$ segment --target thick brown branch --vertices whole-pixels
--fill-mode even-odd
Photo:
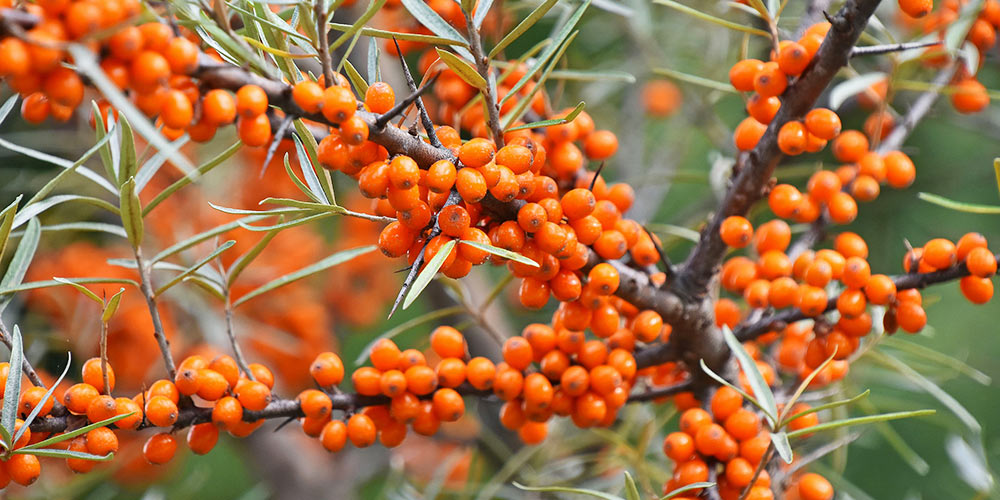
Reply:
[[[830,83],[840,68],[846,65],[851,51],[880,0],[848,0],[838,14],[831,19],[832,27],[809,67],[788,89],[782,97],[782,106],[755,148],[741,157],[739,172],[722,203],[708,224],[703,228],[699,242],[692,251],[678,279],[678,285],[688,294],[701,297],[707,293],[709,283],[715,275],[727,248],[718,232],[723,220],[730,215],[745,215],[753,204],[764,196],[767,184],[778,162],[784,157],[777,144],[778,131],[786,122],[799,119],[812,108],[817,99]]]

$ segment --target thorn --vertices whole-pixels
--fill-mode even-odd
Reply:
[[[413,93],[405,98],[391,109],[377,118],[374,124],[374,129],[381,130],[395,117],[399,115],[409,106],[415,101],[433,85],[439,76],[440,72],[433,76],[422,86]]]
[[[272,142],[268,149],[259,175],[259,179],[263,179],[267,169],[279,145],[293,120],[293,116],[285,114],[273,137]]]
[[[654,236],[654,235],[646,226],[642,226],[643,230],[645,230],[659,255],[660,259],[664,266],[664,272],[666,276],[666,280],[663,285],[666,285],[672,282],[676,276],[676,272],[669,258],[663,250],[660,244]]]
[[[589,190],[593,192],[597,180],[606,163],[605,161],[602,161],[597,170],[595,171],[590,183]]]
[[[416,103],[423,127],[427,133],[431,145],[437,148],[443,147],[436,135],[433,123],[428,114],[422,100],[418,99]],[[417,92],[417,87],[402,52],[399,47],[398,42],[394,36],[393,41],[395,45],[401,66],[409,88],[411,92]]]
[[[851,52],[850,57],[870,55],[876,55],[889,53],[934,46],[941,45],[942,41],[929,41],[927,42],[915,42],[877,45],[861,47],[854,47]]]
[[[293,416],[289,417],[277,426],[275,428],[272,432],[277,432],[290,423],[298,419],[297,418],[297,417]]]

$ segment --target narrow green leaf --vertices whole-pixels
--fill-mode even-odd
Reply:
[[[6,118],[15,105],[19,97],[19,95],[15,93],[8,98],[0,108],[0,125],[4,122]]]
[[[631,475],[628,471],[624,471],[625,483],[625,490],[626,500],[642,500],[635,482]]]
[[[886,337],[881,340],[881,345],[895,349],[924,360],[932,362],[952,369],[967,376],[978,383],[987,386],[991,384],[992,378],[988,375],[961,360],[938,351],[913,342],[902,340],[897,337]]]
[[[422,0],[400,0],[408,12],[423,25],[438,36],[449,39],[466,41],[465,39],[455,28],[445,21]],[[464,48],[460,47],[456,47],[456,51],[462,56],[468,59],[473,59],[470,53]]]
[[[55,435],[49,438],[36,443],[27,445],[17,451],[24,451],[31,450],[31,454],[41,453],[38,451],[47,448],[54,444],[60,443],[84,434],[94,429],[107,426],[125,418],[132,416],[134,412],[130,412],[126,414],[117,415],[101,421],[87,425],[65,433]],[[61,450],[52,450],[55,451],[63,451]]]
[[[240,37],[252,46],[274,56],[281,58],[296,59],[308,59],[313,57],[313,55],[306,53],[300,54],[274,48],[267,45],[267,44],[249,36],[244,35]]]
[[[373,83],[380,81],[380,69],[379,67],[380,51],[378,47],[378,42],[373,36],[369,40],[369,44],[367,54],[367,61],[368,81]]]
[[[105,223],[91,222],[70,222],[72,223],[57,224],[42,226],[42,232],[77,231],[83,231],[102,232],[125,238],[127,237],[122,227],[115,225]],[[11,232],[11,236],[19,237],[23,235],[23,231]]]
[[[308,197],[314,202],[318,204],[322,204],[318,197],[314,194],[310,188],[303,183],[291,168],[288,153],[286,153],[283,158],[284,166],[289,177],[298,188]]]
[[[406,296],[403,303],[403,310],[407,309],[416,299],[434,277],[444,263],[448,256],[455,247],[457,240],[450,240],[442,246],[430,261],[426,265],[424,269],[418,274]]]
[[[856,76],[839,83],[831,89],[829,96],[829,108],[835,110],[839,109],[842,104],[848,99],[853,96],[864,92],[873,85],[888,78],[886,74],[881,72],[873,72]]]
[[[54,277],[52,280],[69,285],[77,289],[81,293],[103,307],[105,301],[95,293],[84,286],[72,280],[58,277]]]
[[[793,452],[786,433],[782,431],[774,432],[770,434],[772,444],[773,444],[779,455],[787,464],[791,464],[793,460]]]
[[[52,396],[55,390],[67,374],[71,364],[72,358],[71,352],[67,352],[67,362],[61,375],[52,383],[43,396],[24,420],[24,424],[15,434],[12,438],[12,442],[17,443],[25,432],[29,430],[31,424],[35,419],[42,408]]]
[[[561,70],[555,70],[550,73],[549,78],[555,80],[565,80],[591,82],[614,82],[635,83],[637,80],[635,76],[629,73],[623,71],[607,70],[581,70],[563,69]]]
[[[21,284],[14,286],[0,288],[0,296],[4,296],[24,291],[67,285],[64,281],[48,280],[34,281]],[[126,284],[139,288],[139,284],[133,280],[120,278],[75,278],[73,281],[78,284]]]
[[[962,212],[981,214],[988,214],[993,215],[1000,214],[1000,206],[994,205],[989,205],[975,204],[956,201],[940,196],[925,192],[921,192],[917,194],[920,199],[946,208]]]
[[[137,192],[141,193],[149,182],[167,162],[167,158],[172,152],[177,151],[189,142],[190,138],[187,134],[169,143],[172,145],[168,151],[158,151],[148,160],[143,163],[139,168],[135,176],[137,185],[136,188]],[[197,168],[192,175],[199,175],[200,173]]]
[[[836,354],[836,350],[822,363],[817,367],[800,383],[795,392],[784,404],[784,410],[778,414],[779,423],[777,427],[782,428],[788,421],[785,417],[801,396],[815,377],[824,370],[829,363],[832,362]]]
[[[261,215],[257,214],[248,217],[244,217],[235,221],[218,226],[197,234],[178,242],[162,251],[153,257],[150,262],[154,264],[163,260],[168,257],[218,235],[234,229],[240,226],[240,222],[255,222],[266,218],[270,215]]]
[[[63,170],[49,181],[40,189],[25,204],[26,207],[44,198],[54,190],[56,186],[64,180],[70,174],[75,172],[81,166],[95,153],[105,146],[109,140],[111,136],[105,136],[89,149],[75,162],[69,167]]]
[[[24,447],[13,452],[15,454],[29,454],[41,457],[68,459],[80,459],[98,462],[106,462],[112,460],[114,456],[114,452],[110,452],[105,456],[95,455],[89,453],[58,449],[33,449],[30,451],[23,451]]]
[[[221,301],[226,300],[225,293],[223,289],[223,285],[201,275],[192,275],[185,278],[185,281],[193,283],[217,298]]]
[[[241,150],[243,145],[241,141],[237,141],[228,148],[207,162],[196,168],[194,175],[186,175],[174,182],[162,191],[143,208],[143,216],[145,216],[154,208],[165,200],[175,192],[213,169],[234,155],[237,151]]]
[[[474,7],[475,9],[476,0],[460,0],[460,6],[464,12],[471,12]]]
[[[469,62],[449,52],[435,47],[436,52],[443,62],[468,84],[480,90],[485,92],[487,82]]]
[[[515,481],[512,484],[521,490],[539,492],[568,493],[580,495],[584,495],[592,497],[599,498],[606,500],[624,500],[620,497],[595,490],[588,489],[565,487],[550,486],[548,487],[532,487],[523,485]]]
[[[317,170],[319,160],[307,151],[299,134],[293,134],[293,141],[295,145],[299,162],[305,181],[310,188],[315,191],[316,196],[323,202],[329,205],[336,205],[336,200],[329,177],[323,172]],[[320,173],[325,175],[321,178],[326,182],[321,182]],[[309,133],[308,137],[313,137]]]
[[[698,76],[685,73],[668,68],[652,68],[652,73],[663,75],[681,81],[707,88],[732,93],[737,93],[736,89],[730,84],[713,80]]]
[[[518,253],[491,245],[468,240],[460,240],[461,244],[470,246],[504,258],[510,260],[534,267],[539,267],[539,264],[533,260]]]
[[[3,437],[6,443],[16,443],[12,440],[18,408],[22,376],[23,351],[21,334],[18,325],[14,324],[11,334],[11,343],[9,364],[10,370],[6,383],[3,401],[2,414],[0,414],[0,427],[3,433]]]
[[[573,42],[580,31],[573,31],[566,39],[557,50],[537,80],[536,84],[526,96],[518,102],[516,108],[503,117],[502,124],[504,128],[508,127],[522,116],[527,110],[535,94],[543,89],[549,75],[556,65],[561,59],[565,51]]]
[[[479,0],[478,5],[474,14],[473,19],[473,25],[478,29],[480,29],[485,18],[488,12],[492,5],[494,0]]]
[[[227,285],[231,286],[242,272],[264,249],[280,231],[280,229],[276,229],[270,231],[250,250],[239,257],[227,271]]]
[[[755,396],[763,406],[763,410],[773,430],[776,426],[777,407],[773,394],[757,367],[756,363],[733,334],[730,328],[724,324],[722,328],[722,333],[726,342],[737,359]]]
[[[452,39],[444,37],[403,32],[397,32],[367,27],[360,29],[360,35],[376,38],[387,39],[396,39],[402,41],[410,41],[430,44],[463,47],[468,47],[468,42],[463,39]],[[334,30],[341,31],[348,31],[353,27],[350,25],[335,23],[330,23],[329,27]]]
[[[120,305],[121,298],[126,289],[120,288],[121,289],[110,298],[102,313],[101,321],[105,323],[109,322],[118,309]]]
[[[259,203],[262,204],[274,204],[287,207],[318,212],[329,212],[339,214],[347,212],[343,207],[318,203],[304,201],[285,198],[266,198]]]
[[[64,195],[56,195],[26,206],[17,213],[13,222],[13,227],[17,228],[29,220],[57,205],[72,201],[78,201],[104,209],[115,214],[120,214],[119,208],[104,200],[94,197],[72,194],[66,194]]]
[[[120,144],[118,178],[118,184],[122,185],[130,179],[135,176],[138,170],[138,161],[134,141],[133,132],[126,115],[122,114],[119,117],[117,129],[120,130]]]
[[[315,263],[271,281],[252,291],[241,297],[232,304],[234,308],[257,296],[293,282],[342,263],[346,262],[376,249],[375,245],[370,245],[362,247],[338,252]]]
[[[788,433],[788,438],[791,439],[817,432],[852,426],[909,418],[933,415],[937,411],[932,409],[926,409],[922,410],[897,412],[861,417],[857,417],[821,423],[817,425],[794,431]]]
[[[965,426],[978,435],[982,432],[982,426],[974,416],[956,399],[936,384],[905,363],[885,353],[872,350],[868,354],[879,363],[894,370],[903,376],[939,401],[961,420]]]
[[[24,236],[23,236],[9,263],[6,271],[0,283],[0,290],[6,290],[20,285],[33,258],[39,242],[41,232],[39,223],[37,219],[33,218],[29,220]],[[0,301],[0,314],[5,309],[12,299],[12,296],[4,296]]]
[[[347,74],[347,75],[355,89],[356,93],[361,96],[365,95],[368,89],[369,85],[358,71],[349,60],[345,58],[343,66]]]
[[[714,487],[717,484],[713,482],[696,482],[676,489],[665,495],[659,498],[659,500],[670,500],[684,493],[697,489],[701,489]]]
[[[559,0],[546,0],[536,8],[512,30],[506,35],[501,40],[490,52],[488,56],[491,59],[516,40],[548,12]]]
[[[0,212],[0,262],[2,262],[6,247],[13,228],[13,223],[16,212],[23,195],[18,195],[9,205]]]
[[[959,18],[953,22],[949,24],[944,36],[945,48],[950,52],[956,51],[967,37],[973,23],[982,9],[984,0],[976,0],[963,5],[959,13]]]
[[[585,107],[585,104],[582,100],[568,115],[562,118],[553,119],[535,122],[509,128],[505,132],[517,131],[519,130],[528,129],[543,128],[555,125],[561,125],[573,121]]]
[[[111,138],[105,123],[110,123],[113,128],[116,122],[110,110],[107,116],[102,113],[97,101],[92,100],[92,114],[95,118],[95,135],[98,142]],[[105,145],[100,148],[100,157],[108,179],[117,179],[112,159],[110,144],[105,141]]]
[[[235,245],[235,240],[228,240],[212,252],[192,265],[160,287],[154,292],[154,296],[159,296],[178,283],[187,277],[193,274],[200,268],[220,255],[221,253]]]
[[[135,191],[135,178],[131,177],[121,185],[120,196],[120,211],[124,229],[133,248],[137,248],[141,245],[143,237],[143,229],[142,208],[137,194]]]
[[[385,4],[386,0],[372,0],[364,13],[359,17],[357,21],[346,30],[343,34],[330,44],[329,49],[331,53],[337,48],[349,39],[359,34],[363,34],[363,27],[381,8]]]
[[[865,390],[865,391],[853,397],[847,399],[839,400],[819,405],[789,416],[784,419],[787,423],[807,415],[827,410],[850,405],[865,398],[870,394],[870,390]]]
[[[535,62],[528,70],[525,74],[510,90],[500,101],[501,106],[510,98],[517,94],[523,86],[533,79],[537,73],[548,64],[549,60],[564,44],[573,32],[575,26],[591,2],[591,0],[585,0],[573,13],[559,32],[553,39],[553,43],[547,46],[539,56]]]
[[[234,208],[217,205],[211,202],[207,203],[214,209],[224,213],[235,215],[247,215],[270,216],[275,216],[289,214],[294,214],[313,209],[289,208],[284,208],[265,210],[254,210]]]
[[[61,158],[29,148],[12,143],[0,137],[0,145],[10,150],[47,163],[58,166],[65,169],[72,167],[73,163]],[[75,172],[93,182],[111,193],[117,194],[117,188],[113,186],[110,182],[99,174],[89,169],[76,169]]]
[[[257,232],[265,232],[277,229],[284,229],[310,223],[325,218],[330,217],[337,214],[330,212],[326,212],[303,217],[286,222],[282,222],[274,225],[260,226],[251,225],[243,222],[238,223],[239,226],[247,230]]]
[[[766,37],[770,37],[770,34],[766,31],[716,17],[696,9],[687,6],[673,0],[654,0],[654,3],[666,6],[701,20],[713,23],[720,26],[750,34]]]

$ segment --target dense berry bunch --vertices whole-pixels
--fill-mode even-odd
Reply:
[[[898,127],[887,105],[890,82],[878,82],[857,98],[861,105],[875,110],[860,130],[845,130],[837,111],[807,103],[801,116],[784,116],[794,88],[808,76],[833,25],[825,22],[808,27],[798,39],[776,40],[769,60],[743,59],[729,69],[730,83],[745,97],[748,116],[735,128],[734,141],[742,162],[769,147],[780,157],[822,152],[828,146],[839,167],[815,171],[803,187],[773,181],[745,196],[766,200],[775,218],[755,224],[747,206],[721,212],[698,243],[722,241],[710,274],[717,272],[722,297],[674,284],[679,270],[664,258],[657,237],[627,215],[636,195],[628,184],[610,184],[589,166],[614,157],[619,138],[581,110],[553,110],[552,99],[524,62],[508,61],[500,74],[479,75],[496,82],[492,92],[481,92],[433,50],[424,51],[417,65],[432,93],[422,102],[379,80],[361,88],[327,66],[319,79],[295,69],[286,81],[271,80],[231,66],[193,31],[158,21],[133,24],[143,7],[135,0],[46,0],[18,8],[32,17],[25,30],[0,39],[0,76],[23,97],[21,112],[26,121],[68,120],[85,99],[85,82],[74,69],[64,42],[86,43],[99,57],[104,74],[170,139],[212,140],[219,128],[234,123],[241,142],[267,155],[292,151],[286,136],[291,118],[301,118],[315,141],[317,165],[356,180],[359,195],[372,201],[356,214],[367,224],[344,229],[374,240],[385,258],[406,258],[414,274],[435,261],[443,275],[457,280],[488,261],[519,279],[517,299],[527,309],[542,309],[555,297],[558,304],[547,323],[533,323],[502,343],[502,360],[471,355],[463,333],[447,325],[431,331],[428,350],[402,349],[388,337],[371,344],[367,364],[349,372],[338,353],[321,351],[304,370],[300,359],[320,351],[315,342],[291,355],[271,346],[259,350],[285,360],[275,371],[313,386],[286,400],[273,393],[276,378],[264,364],[243,364],[234,339],[235,356],[190,354],[170,374],[129,397],[115,397],[115,371],[98,357],[84,363],[80,381],[46,400],[43,386],[27,387],[19,396],[18,415],[24,420],[39,405],[37,432],[26,432],[16,449],[82,426],[124,417],[60,444],[64,449],[103,456],[118,451],[121,431],[153,429],[141,448],[147,463],[167,464],[178,451],[176,432],[187,428],[187,446],[198,455],[211,451],[223,430],[236,437],[249,436],[269,418],[294,419],[329,452],[375,445],[398,447],[411,431],[427,437],[465,416],[467,396],[501,400],[500,423],[530,445],[545,441],[553,417],[566,417],[579,428],[611,426],[629,400],[671,400],[681,410],[679,430],[666,435],[662,449],[675,466],[664,492],[713,478],[722,500],[774,498],[771,461],[771,426],[739,390],[708,380],[694,351],[660,359],[647,353],[676,346],[674,327],[690,338],[693,324],[713,333],[732,329],[769,387],[809,379],[814,389],[841,379],[879,317],[886,333],[921,331],[927,320],[919,288],[942,276],[959,279],[961,292],[974,304],[990,301],[998,262],[982,235],[970,232],[956,242],[935,238],[905,254],[902,275],[872,274],[867,241],[851,231],[835,235],[830,249],[795,243],[789,222],[848,225],[858,215],[858,203],[876,200],[884,184],[901,190],[914,182],[916,170],[908,155],[881,145]],[[942,34],[957,19],[961,1],[944,2],[936,12],[930,0],[899,0],[906,15],[926,18],[921,29]],[[990,95],[967,69],[956,72],[951,101],[960,113],[985,109]],[[641,95],[648,115],[664,118],[675,111],[681,100],[678,89],[667,81],[650,81]],[[1000,2],[988,0],[966,37],[982,54],[994,44],[1000,20]],[[41,473],[37,456],[14,453],[0,465],[0,483],[31,484]],[[781,485],[802,500],[831,500],[831,483],[816,474],[796,472]],[[323,330],[325,316],[264,308],[247,314],[268,324],[284,313],[297,337],[317,340],[301,330]],[[387,2],[376,20],[403,34],[433,35],[396,0]],[[430,0],[426,5],[450,26],[467,31],[472,13],[453,0]],[[821,420],[807,404],[789,401],[780,411],[791,431],[807,431]],[[423,137],[415,124],[405,134],[392,122],[418,101]],[[752,396],[751,374],[731,370],[733,384]],[[390,53],[425,50],[423,42],[387,43]],[[328,295],[352,308],[354,297],[337,282]],[[96,467],[93,461],[69,457],[67,467],[80,474]],[[358,280],[385,261],[369,261],[345,280]],[[932,46],[924,62],[938,66],[951,61]],[[93,122],[117,113],[102,99]],[[723,371],[736,365],[729,353],[716,367]],[[505,132],[491,112],[511,118]],[[486,23],[504,27],[503,16],[486,16]],[[676,315],[665,299],[685,302]],[[1,364],[0,391],[11,368]],[[725,248],[746,249],[722,260]],[[701,312],[708,316],[702,325],[690,320]],[[374,316],[353,312],[360,324]],[[354,392],[339,388],[349,379]],[[130,379],[146,372],[129,369]]]

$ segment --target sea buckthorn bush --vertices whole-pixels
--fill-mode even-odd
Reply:
[[[997,494],[987,460],[997,452],[981,421],[997,414],[973,404],[967,386],[993,401],[990,376],[974,367],[997,349],[990,332],[1000,207],[978,201],[1000,183],[1000,159],[989,169],[997,75],[995,45],[1000,16],[997,0],[868,0],[781,2],[390,0],[320,2],[83,0],[0,1],[0,143],[10,154],[0,215],[0,334],[10,356],[0,367],[0,487],[25,497],[237,496],[399,498],[519,498],[541,492],[627,498],[739,500],[865,498],[986,498]],[[972,382],[942,388],[957,375]]]

